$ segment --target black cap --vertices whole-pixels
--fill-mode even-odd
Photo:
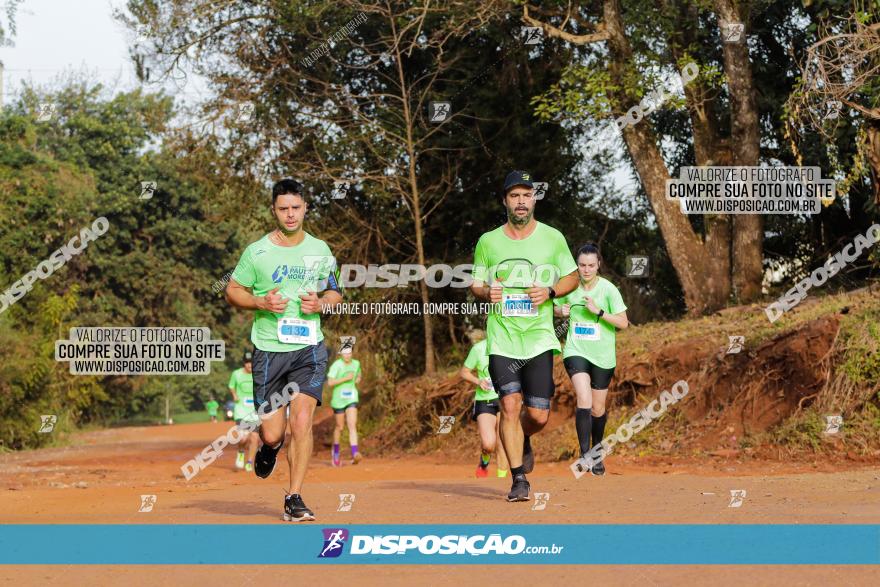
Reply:
[[[248,351],[247,350],[244,354],[244,357],[243,362],[252,362],[252,353]]]
[[[511,188],[515,186],[524,186],[529,188],[533,188],[533,184],[531,178],[531,173],[524,171],[516,170],[509,173],[506,178],[504,184],[504,191],[505,193]]]

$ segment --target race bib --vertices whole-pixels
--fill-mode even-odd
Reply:
[[[277,334],[279,342],[293,344],[317,345],[317,331],[315,323],[307,320],[292,318],[279,318]]]
[[[538,316],[538,309],[532,303],[528,294],[524,293],[519,294],[515,293],[504,293],[502,296],[502,316],[520,317],[529,316]]]
[[[252,406],[254,405],[254,401],[253,398],[245,398],[243,402],[245,405]]]
[[[488,383],[489,387],[489,390],[486,391],[494,391],[494,386],[491,380],[492,379],[486,378],[488,379],[483,380]]]
[[[347,389],[349,390],[343,390],[340,395],[344,398],[349,398],[353,397],[353,390]]]
[[[600,340],[600,331],[598,323],[578,322],[573,322],[573,334],[574,340],[583,341],[596,341]]]

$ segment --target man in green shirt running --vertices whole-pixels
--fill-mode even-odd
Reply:
[[[577,285],[577,268],[564,236],[558,231],[534,219],[535,200],[531,175],[525,172],[513,171],[505,178],[503,202],[507,212],[507,223],[481,236],[475,248],[472,291],[476,297],[494,303],[487,322],[489,368],[494,388],[501,398],[501,439],[510,462],[513,479],[508,501],[528,501],[530,488],[526,475],[535,465],[529,437],[546,425],[555,388],[552,375],[553,356],[561,351],[553,326],[552,298],[569,294]]]
[[[205,407],[208,414],[212,423],[217,421],[217,415],[219,407],[219,404],[212,395],[207,403],[205,403]]]
[[[232,306],[254,312],[251,339],[255,347],[253,357],[254,401],[261,418],[260,435],[264,444],[257,453],[254,465],[256,475],[264,479],[271,474],[288,428],[292,439],[287,452],[290,475],[290,489],[285,498],[283,519],[309,522],[315,519],[314,513],[305,505],[300,493],[313,447],[312,425],[315,407],[320,404],[327,363],[327,354],[320,322],[321,310],[340,304],[342,297],[335,274],[335,261],[327,244],[304,231],[303,224],[307,206],[302,185],[291,179],[284,179],[273,185],[271,209],[277,228],[247,247],[233,273],[226,290],[226,298]],[[278,399],[289,402],[288,410],[275,408]],[[271,405],[274,411],[263,415]]]
[[[498,395],[493,387],[489,371],[488,343],[483,332],[476,329],[470,333],[471,340],[475,343],[470,350],[459,373],[461,378],[475,385],[475,400],[473,410],[473,418],[477,423],[481,441],[481,456],[476,471],[476,476],[484,478],[488,476],[488,467],[492,453],[497,452],[496,476],[500,478],[506,477],[508,467],[506,455],[502,443],[497,441],[499,421],[497,417],[500,408]]]
[[[357,464],[363,458],[358,449],[357,419],[359,396],[359,391],[357,387],[361,381],[362,375],[360,362],[352,357],[352,348],[349,344],[343,346],[340,352],[340,356],[330,367],[327,374],[327,383],[332,388],[331,407],[334,413],[335,423],[333,434],[333,445],[331,459],[332,466],[337,467],[341,466],[339,445],[343,426],[347,424],[352,458],[351,464]]]
[[[240,442],[236,458],[235,467],[249,472],[253,470],[253,464],[255,455],[260,442],[259,435],[256,431],[259,425],[259,419],[256,413],[254,403],[252,365],[252,353],[246,351],[243,361],[243,367],[233,371],[228,384],[229,390],[234,402],[233,417],[236,426],[242,427],[242,423],[253,431],[248,433],[244,443]],[[247,460],[245,463],[245,455],[247,451]]]

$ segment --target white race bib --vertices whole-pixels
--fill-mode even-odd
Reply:
[[[502,316],[522,317],[525,316],[538,316],[538,309],[532,303],[528,294],[524,293],[519,294],[515,293],[504,293],[502,296]]]
[[[573,322],[573,339],[579,341],[596,341],[600,340],[600,329],[598,323],[582,322]]]
[[[254,401],[253,398],[245,398],[243,403],[246,405],[252,406],[254,405]]]
[[[341,391],[341,397],[345,398],[349,398],[353,397],[353,391],[354,390],[349,389]]]
[[[316,324],[312,321],[293,318],[279,318],[277,325],[277,334],[279,342],[293,344],[317,345],[317,333]]]

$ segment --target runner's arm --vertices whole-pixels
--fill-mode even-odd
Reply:
[[[234,279],[230,279],[226,289],[226,300],[233,306],[241,309],[254,310],[266,310],[278,313],[283,313],[288,300],[282,298],[278,293],[278,287],[271,291],[265,296],[254,296],[249,289],[236,282]]]
[[[572,292],[577,288],[579,281],[577,269],[562,277],[553,287],[557,298],[560,298]]]
[[[603,320],[614,326],[619,329],[624,329],[628,328],[629,324],[627,316],[625,311],[616,314],[612,314],[604,313],[601,318]]]
[[[475,280],[470,286],[470,290],[476,298],[494,303],[500,303],[503,289],[502,286],[497,284],[492,287],[480,281]]]
[[[229,390],[232,396],[233,400],[233,401],[238,402],[237,394],[236,393],[234,389],[230,387]]]
[[[460,368],[459,375],[462,379],[475,385],[480,385],[481,382],[480,379],[473,374],[473,370],[472,370],[464,366]]]

